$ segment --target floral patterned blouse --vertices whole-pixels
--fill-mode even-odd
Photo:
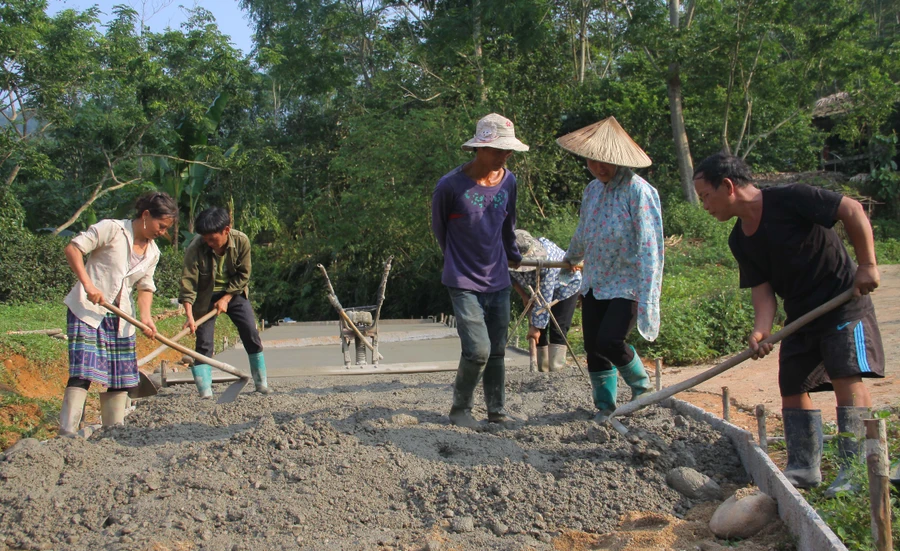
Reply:
[[[645,180],[626,167],[619,167],[614,177],[606,184],[593,180],[584,191],[578,225],[567,252],[566,259],[573,264],[584,259],[582,295],[592,291],[595,299],[604,300],[622,298],[637,301],[637,328],[645,339],[652,341],[658,336],[660,321],[660,298],[664,261],[664,240],[658,192]]]
[[[580,271],[563,270],[559,268],[545,268],[541,270],[540,293],[548,303],[566,300],[580,291],[582,280]],[[547,328],[550,316],[548,309],[537,305],[531,309],[530,324],[535,327],[542,329]],[[543,246],[547,252],[547,261],[562,261],[566,253],[550,240],[543,237],[536,238]],[[510,271],[511,277],[524,289],[530,287],[535,288],[536,280],[536,270],[525,272]]]

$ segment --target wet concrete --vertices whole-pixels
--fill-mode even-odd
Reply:
[[[337,322],[299,323],[269,328],[262,333],[268,377],[272,379],[322,375],[354,375],[386,373],[396,374],[405,370],[442,371],[456,371],[460,354],[460,342],[454,330],[440,324],[412,320],[386,320],[379,325],[379,352],[383,356],[377,369],[370,365],[363,368],[354,364],[345,369],[340,343],[337,337],[338,327]],[[249,360],[243,347],[235,347],[214,357],[249,374]],[[529,356],[518,348],[509,347],[506,356],[507,367],[529,368]],[[189,372],[170,373],[166,380],[171,384],[182,382],[193,382]],[[229,376],[214,369],[215,381],[231,380]],[[355,363],[355,347],[351,344],[351,357]],[[367,359],[371,359],[371,352],[367,352]]]

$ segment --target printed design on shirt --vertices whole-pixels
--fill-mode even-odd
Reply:
[[[486,194],[482,194],[470,189],[465,192],[464,196],[469,203],[473,206],[483,210],[489,205],[496,209],[503,208],[507,202],[508,194],[507,190],[501,190],[491,198]]]

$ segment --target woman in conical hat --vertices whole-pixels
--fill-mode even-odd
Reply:
[[[564,259],[573,265],[584,259],[581,293],[583,297],[583,330],[594,403],[599,411],[595,420],[603,422],[616,407],[617,370],[632,389],[632,400],[650,389],[649,378],[637,353],[625,340],[635,325],[646,340],[656,340],[659,328],[659,303],[664,259],[662,221],[658,193],[648,182],[633,172],[632,168],[648,167],[652,161],[613,118],[609,118],[561,137],[556,141],[562,148],[586,159],[588,169],[595,178],[584,191],[578,225]]]

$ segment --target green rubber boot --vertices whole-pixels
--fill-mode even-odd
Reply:
[[[650,379],[639,356],[636,352],[633,347],[629,345],[633,353],[633,359],[625,366],[617,367],[623,378],[630,387],[632,392],[631,399],[632,401],[641,395],[651,390]]]
[[[258,353],[249,355],[250,368],[256,391],[257,392],[263,394],[269,394],[271,391],[267,384],[266,366],[262,351]]]
[[[616,400],[618,379],[617,370],[613,368],[609,370],[596,372],[589,372],[590,379],[592,387],[592,394],[593,402],[598,411],[594,419],[595,422],[603,424],[616,409]]]
[[[211,398],[213,394],[211,389],[212,381],[212,377],[211,366],[207,364],[197,364],[199,365],[192,366],[191,369],[194,379],[196,385],[201,398],[206,399]]]

